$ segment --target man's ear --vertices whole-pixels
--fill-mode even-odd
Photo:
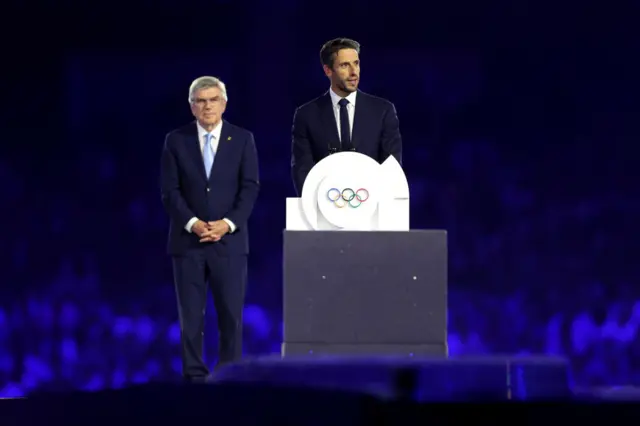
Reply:
[[[328,66],[327,65],[323,65],[323,69],[325,74],[327,77],[331,77],[332,73],[332,69]]]

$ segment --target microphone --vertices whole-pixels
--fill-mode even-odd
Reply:
[[[337,148],[330,145],[329,144],[328,149],[329,155],[334,154],[340,152],[345,152],[347,151],[356,152],[355,146],[345,150]]]

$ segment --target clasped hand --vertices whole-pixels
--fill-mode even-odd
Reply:
[[[210,242],[216,242],[220,240],[230,229],[228,224],[223,220],[213,221],[209,222],[199,221],[193,226],[194,233],[199,237],[201,243]]]

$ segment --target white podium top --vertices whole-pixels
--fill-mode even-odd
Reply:
[[[301,198],[288,198],[286,208],[286,230],[359,230],[363,231],[386,230],[409,230],[409,188],[405,174],[397,160],[391,155],[382,165],[368,156],[355,152],[342,152],[327,156],[314,166],[306,178]]]

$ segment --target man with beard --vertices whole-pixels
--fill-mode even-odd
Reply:
[[[325,75],[329,78],[331,85],[329,91],[317,98],[297,108],[294,115],[292,130],[292,176],[295,188],[300,197],[304,182],[309,172],[314,165],[331,153],[343,151],[354,151],[367,155],[381,163],[392,154],[401,165],[402,145],[398,119],[394,105],[387,100],[367,94],[358,89],[360,74],[360,44],[352,39],[340,38],[326,42],[321,49],[320,56]]]

